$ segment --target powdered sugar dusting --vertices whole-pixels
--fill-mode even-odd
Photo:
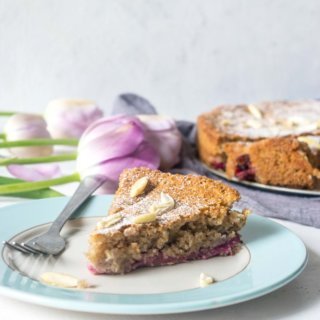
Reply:
[[[133,218],[139,215],[148,213],[149,208],[155,203],[154,197],[146,197],[130,206],[125,207],[125,208],[121,213],[123,219],[110,227],[101,229],[95,231],[98,233],[104,233],[113,232],[133,223]],[[171,221],[181,219],[182,216],[188,216],[198,214],[200,213],[201,204],[195,202],[192,206],[179,202],[175,202],[174,208],[170,209],[160,212],[157,216],[156,222],[160,224],[165,224]],[[117,204],[121,206],[120,202],[121,203],[126,202],[125,197],[118,197],[116,200]]]
[[[161,206],[161,210],[157,210],[156,219],[150,223],[156,223],[163,226],[169,223],[179,222],[181,220],[187,221],[196,220],[198,215],[202,215],[203,211],[209,210],[211,219],[217,219],[218,224],[222,222],[221,218],[228,210],[232,206],[233,202],[238,200],[239,196],[237,192],[231,188],[219,182],[201,176],[181,175],[174,175],[144,168],[138,168],[126,171],[121,175],[119,189],[115,196],[110,210],[111,214],[121,214],[122,219],[113,225],[96,231],[96,233],[107,233],[116,231],[132,224],[137,216],[150,213],[151,208]],[[143,176],[148,177],[149,183],[143,195],[133,198],[129,196],[132,185]],[[162,206],[163,201],[168,202],[169,206]]]
[[[252,139],[276,137],[292,135],[298,135],[310,133],[320,134],[320,101],[310,100],[311,101],[295,102],[284,101],[272,102],[266,102],[253,105],[261,114],[261,118],[257,118],[250,111],[247,105],[225,106],[221,107],[221,112],[214,112],[210,120],[219,128],[227,133],[247,137]]]

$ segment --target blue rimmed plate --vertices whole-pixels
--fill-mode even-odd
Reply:
[[[306,248],[300,239],[290,231],[273,221],[254,215],[250,216],[241,234],[245,245],[239,253],[233,257],[222,257],[165,267],[142,269],[127,275],[115,276],[93,276],[87,271],[85,255],[88,234],[96,222],[98,216],[105,215],[113,196],[96,196],[79,212],[78,217],[68,223],[63,231],[68,238],[70,244],[61,257],[53,258],[26,256],[8,249],[3,249],[0,264],[0,293],[16,299],[41,305],[64,309],[88,312],[120,314],[153,314],[176,313],[216,308],[237,303],[255,298],[271,292],[293,280],[305,267],[307,260]],[[67,202],[68,198],[54,198],[27,202],[0,209],[0,236],[4,239],[24,240],[45,229],[48,223],[53,220]],[[55,271],[62,272],[86,279],[94,287],[84,290],[71,290],[45,286],[37,281],[41,273],[46,271]],[[219,280],[214,284],[204,288],[199,288],[199,276],[202,271]]]

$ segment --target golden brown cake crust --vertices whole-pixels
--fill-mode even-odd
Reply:
[[[200,159],[206,164],[216,169],[224,169],[229,178],[236,177],[243,180],[251,180],[265,184],[298,188],[314,189],[319,183],[320,155],[320,101],[291,102],[279,101],[250,105],[237,105],[221,106],[208,113],[200,115],[197,122],[198,130],[197,140]],[[309,144],[304,142],[311,138],[318,139],[318,143]]]
[[[147,168],[136,168],[132,169],[127,169],[122,172],[119,181],[119,187],[116,193],[116,198],[120,199],[125,198],[129,206],[134,202],[139,201],[140,196],[131,199],[129,195],[132,184],[141,177],[148,177],[149,183],[146,192],[148,193],[148,197],[155,198],[159,196],[160,192],[168,193],[177,201],[188,203],[194,198],[196,198],[202,202],[203,206],[215,206],[219,205],[228,206],[234,202],[239,200],[240,196],[238,191],[220,182],[203,176],[193,175],[185,175],[165,173],[158,170],[151,170]],[[119,203],[114,202],[110,209],[110,213],[112,213],[119,210]],[[118,207],[116,211],[115,207]]]

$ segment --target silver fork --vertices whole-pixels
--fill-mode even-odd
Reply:
[[[11,248],[27,254],[39,254],[56,255],[60,253],[65,249],[66,243],[65,239],[59,234],[62,228],[72,215],[92,194],[95,191],[106,181],[106,177],[101,175],[94,176],[89,176],[83,179],[75,192],[63,210],[50,227],[48,231],[39,236],[37,236],[25,243],[19,243],[15,242],[3,241],[3,244]]]

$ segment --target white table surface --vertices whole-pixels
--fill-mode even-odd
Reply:
[[[304,226],[291,222],[274,219],[273,220],[282,224],[295,233],[302,239],[307,247],[309,254],[309,261],[306,268],[300,276],[284,287],[272,293],[254,300],[218,309],[192,313],[155,316],[135,316],[101,315],[68,311],[48,308],[18,301],[0,296],[0,320],[7,320],[19,319],[27,320],[44,320],[57,319],[61,320],[72,319],[82,320],[105,319],[116,319],[118,320],[131,319],[155,320],[174,319],[198,320],[203,319],[213,320],[228,319],[246,320],[255,319],[319,319],[320,315],[320,229]],[[0,206],[10,205],[14,203],[11,199],[0,198]],[[74,189],[75,185],[63,186],[60,190],[68,194]]]

